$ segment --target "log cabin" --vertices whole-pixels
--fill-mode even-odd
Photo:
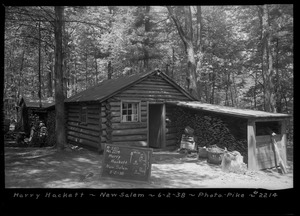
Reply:
[[[166,101],[172,101],[176,100],[185,101],[193,101],[196,99],[165,74],[155,69],[154,71],[113,79],[103,81],[97,85],[79,93],[65,100],[65,104],[67,116],[67,139],[69,143],[80,145],[96,149],[101,152],[105,143],[110,143],[122,145],[142,146],[160,149],[171,148],[176,146],[176,130],[168,125],[167,119],[170,112],[166,107]]]
[[[175,107],[181,107],[185,109],[193,109],[201,113],[225,116],[246,122],[243,129],[247,140],[247,159],[248,169],[253,170],[265,169],[275,166],[274,157],[272,153],[272,141],[269,134],[261,134],[256,128],[264,128],[264,122],[270,125],[278,125],[277,130],[277,144],[280,149],[284,162],[287,163],[286,158],[286,123],[291,116],[286,114],[271,113],[259,111],[240,109],[229,107],[202,103],[198,101],[169,77],[159,70],[113,79],[106,80],[65,100],[65,104],[67,117],[66,121],[67,137],[67,141],[72,144],[84,146],[97,150],[101,152],[106,143],[110,143],[122,145],[150,147],[156,149],[166,149],[178,147],[177,129],[168,121],[173,118],[172,111]]]

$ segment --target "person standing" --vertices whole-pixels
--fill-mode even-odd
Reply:
[[[47,129],[44,123],[42,122],[40,122],[40,123],[39,127],[40,125],[39,135],[40,147],[43,147],[46,141],[47,136],[48,132],[47,134]]]

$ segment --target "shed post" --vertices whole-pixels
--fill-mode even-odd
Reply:
[[[164,102],[163,106],[162,115],[162,131],[161,129],[162,135],[162,139],[163,137],[162,144],[162,148],[165,148],[166,146],[166,105]]]
[[[247,129],[247,133],[248,151],[248,170],[254,171],[259,169],[257,167],[256,152],[256,132],[255,121],[252,119],[248,119]]]
[[[282,120],[281,123],[281,142],[283,157],[284,164],[287,168],[287,160],[286,153],[287,141],[286,126],[286,120]]]

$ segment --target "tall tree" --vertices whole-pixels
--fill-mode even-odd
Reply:
[[[188,90],[195,98],[200,100],[200,98],[197,81],[196,66],[195,54],[194,50],[193,41],[193,28],[191,7],[189,6],[183,6],[183,11],[185,26],[185,31],[184,32],[184,27],[180,22],[180,20],[171,6],[167,6],[168,11],[170,16],[174,22],[175,24],[180,37],[184,45],[186,54],[187,56],[187,67],[186,74],[187,86]]]
[[[263,68],[262,73],[263,71],[264,88],[265,110],[265,111],[269,112],[273,112],[275,107],[274,92],[274,85],[273,80],[272,78],[274,73],[273,66],[273,56],[271,42],[272,37],[271,30],[271,26],[269,20],[269,6],[267,5],[263,5],[262,7],[261,5],[262,23],[262,45],[263,53],[262,62]]]
[[[63,25],[64,19],[63,21],[64,6],[55,6],[55,23],[54,27],[55,39],[55,102],[56,124],[55,128],[56,134],[56,144],[57,148],[61,150],[64,149],[66,142],[65,123],[64,100],[64,96],[63,63],[63,37],[62,39],[63,31]]]

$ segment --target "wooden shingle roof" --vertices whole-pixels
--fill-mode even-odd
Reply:
[[[204,111],[233,116],[242,118],[253,119],[271,119],[275,120],[280,119],[286,119],[291,117],[291,115],[287,114],[277,113],[273,113],[255,110],[237,108],[225,106],[211,104],[199,102],[200,101],[190,101],[186,102],[180,101],[169,101],[168,104],[189,108],[191,109]]]
[[[39,100],[37,99],[31,99],[23,97],[20,101],[19,104],[20,105],[22,104],[20,103],[25,103],[26,107],[33,108],[39,108],[40,106]],[[42,108],[48,108],[55,105],[55,103],[53,102],[43,100],[41,101],[42,103]]]
[[[154,70],[154,71],[142,73],[124,77],[116,78],[118,79],[113,79],[105,80],[98,84],[66,99],[65,102],[87,102],[96,101],[101,102],[124,90],[129,87],[143,80],[149,76],[154,74],[156,73],[158,74],[168,82],[192,100],[195,100],[187,91],[182,88],[166,75],[158,70]]]

